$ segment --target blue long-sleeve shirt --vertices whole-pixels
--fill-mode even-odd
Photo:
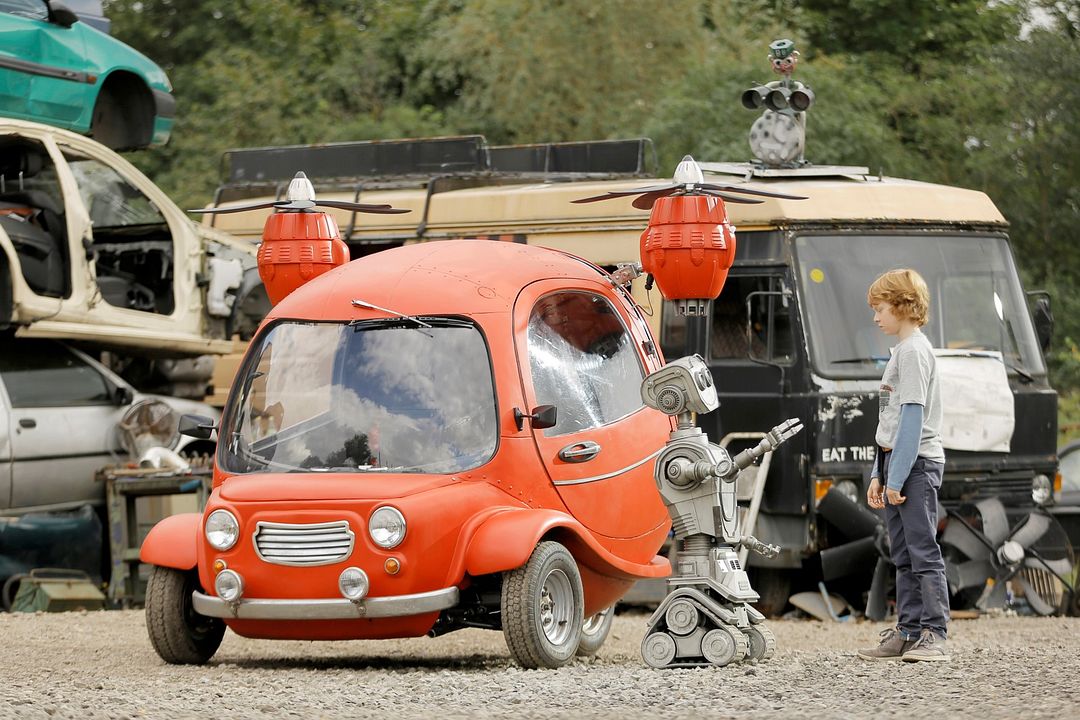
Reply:
[[[887,487],[899,491],[902,487],[918,457],[923,423],[924,406],[914,403],[907,403],[902,405],[894,446],[889,459]],[[879,454],[875,459],[871,477],[881,479],[881,459]]]

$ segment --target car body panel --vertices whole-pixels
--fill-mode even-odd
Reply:
[[[197,554],[198,538],[202,523],[202,515],[198,513],[181,513],[164,518],[155,525],[141,544],[139,559],[144,563],[186,571],[194,568],[198,560]]]

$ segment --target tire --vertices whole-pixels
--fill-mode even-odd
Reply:
[[[145,609],[147,630],[154,649],[163,660],[171,664],[204,664],[212,657],[220,645],[225,629],[222,619],[206,617],[195,612],[192,601],[192,592],[201,589],[195,571],[182,571],[153,565],[147,587]]]
[[[538,544],[524,567],[504,573],[501,600],[501,613],[504,636],[511,655],[524,668],[557,668],[572,660],[579,646],[583,621],[583,590],[577,564],[568,550],[558,542],[546,541]]]
[[[787,605],[790,594],[792,571],[784,569],[755,567],[750,569],[750,579],[753,590],[759,594],[759,600],[752,605],[766,617],[778,617]]]
[[[581,633],[581,638],[576,652],[577,656],[586,657],[595,656],[606,640],[612,628],[614,615],[614,605],[584,620]]]

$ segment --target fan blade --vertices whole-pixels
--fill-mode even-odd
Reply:
[[[954,594],[964,589],[985,586],[988,579],[994,577],[994,569],[992,563],[988,560],[972,560],[961,563],[946,563],[946,575],[950,590]]]
[[[720,198],[728,202],[739,204],[761,204],[765,201],[741,197],[722,192],[716,191],[709,189],[703,188],[699,186],[694,192],[715,197]]]
[[[1055,613],[1056,608],[1045,600],[1031,584],[1022,575],[1018,575],[1019,584],[1029,605],[1036,614],[1043,616],[1048,616]]]
[[[635,208],[646,210],[651,210],[656,200],[661,197],[668,195],[671,192],[653,192],[651,193],[645,193],[634,200],[632,204]]]
[[[969,528],[959,517],[950,517],[941,538],[941,544],[950,545],[958,550],[967,558],[973,560],[982,560],[991,558],[994,552],[983,541],[978,531]]]
[[[1003,505],[998,498],[990,498],[979,501],[976,505],[982,519],[983,524],[982,533],[996,549],[1005,541],[1009,533],[1009,522]]]
[[[412,212],[408,209],[395,208],[388,204],[368,204],[343,201],[325,200],[327,201],[317,200],[314,204],[321,207],[328,207],[367,213],[380,214],[402,214]]]
[[[879,556],[875,568],[872,582],[869,591],[865,614],[869,619],[879,622],[885,619],[887,615],[886,595],[888,579],[892,565],[888,560]]]
[[[699,188],[717,191],[733,192],[743,194],[782,199],[799,200],[809,199],[804,196],[793,195],[771,191],[758,190],[737,186],[706,183],[697,185]]]
[[[1027,516],[1025,520],[1011,533],[1009,539],[1018,543],[1024,548],[1028,548],[1036,541],[1042,537],[1050,526],[1050,521],[1049,517],[1037,512],[1033,512]]]
[[[661,193],[668,194],[681,188],[682,185],[669,184],[650,186],[621,191],[610,191],[602,195],[592,196],[571,201],[573,203],[580,204],[600,201],[641,194],[652,193]]]
[[[834,489],[830,489],[821,500],[817,507],[817,512],[844,534],[850,540],[855,540],[874,535],[883,523],[879,517],[867,508],[852,500],[842,493]]]
[[[873,566],[874,559],[881,558],[872,535],[855,541],[822,550],[820,556],[823,580],[827,581],[846,576],[869,572]]]
[[[274,207],[281,201],[273,201],[269,202],[264,202],[245,205],[225,207],[213,207],[190,210],[186,211],[191,213],[214,214],[226,214]]]
[[[1046,560],[1040,557],[1034,557],[1030,555],[1023,562],[1024,566],[1037,569],[1048,570],[1060,578],[1064,579],[1069,577],[1071,573],[1073,565],[1067,558],[1052,560]]]
[[[985,591],[976,603],[976,607],[984,610],[996,608],[1004,608],[1007,597],[1007,582],[1009,578],[1009,574],[997,577],[992,585],[988,585]]]

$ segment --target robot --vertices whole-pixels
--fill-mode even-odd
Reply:
[[[677,359],[646,377],[640,390],[645,404],[678,419],[677,425],[657,459],[654,473],[657,487],[671,517],[679,554],[667,583],[668,594],[648,621],[648,630],[640,648],[644,661],[654,668],[724,665],[745,659],[766,660],[775,650],[775,637],[764,623],[765,617],[749,604],[759,599],[738,559],[737,548],[742,546],[771,558],[781,549],[741,533],[735,482],[740,472],[766,453],[774,450],[802,429],[801,421],[792,418],[773,428],[759,444],[732,457],[723,447],[713,444],[694,422],[694,413],[708,413],[720,405],[710,371],[700,355]]]

